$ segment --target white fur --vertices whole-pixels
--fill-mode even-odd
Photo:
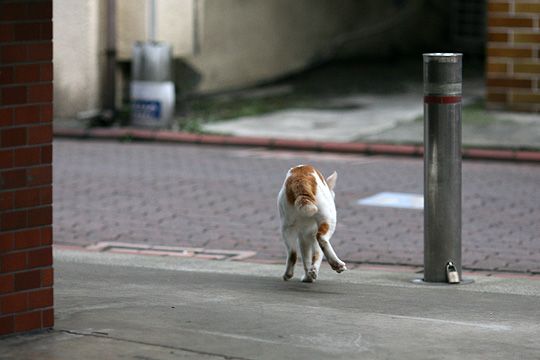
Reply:
[[[329,241],[335,231],[336,221],[335,194],[333,190],[337,179],[337,173],[335,172],[327,178],[325,184],[314,171],[313,175],[317,183],[317,190],[315,195],[316,207],[316,212],[312,213],[301,212],[292,204],[287,201],[286,190],[286,180],[292,174],[290,169],[287,175],[278,196],[278,206],[281,222],[281,234],[288,251],[286,269],[282,279],[287,280],[293,277],[295,258],[291,254],[301,255],[305,272],[302,281],[307,282],[313,282],[318,276],[323,253],[332,268],[339,273],[347,269],[346,264],[337,257]],[[317,239],[317,234],[319,227],[323,223],[327,223],[329,228],[326,234]],[[312,261],[312,255],[317,254],[317,261]],[[300,248],[300,254],[296,251]]]

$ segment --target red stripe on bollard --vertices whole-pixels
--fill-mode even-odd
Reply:
[[[461,102],[462,98],[461,96],[424,96],[424,103],[431,104],[450,104],[457,103]]]

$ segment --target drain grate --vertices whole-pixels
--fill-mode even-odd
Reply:
[[[243,260],[255,256],[257,252],[251,251],[233,250],[211,249],[168,246],[151,245],[117,242],[100,242],[96,244],[87,246],[86,250],[92,251],[118,253],[143,255],[166,256],[204,259],[209,260],[238,261]]]

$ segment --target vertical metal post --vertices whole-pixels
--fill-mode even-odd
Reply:
[[[453,264],[458,273],[458,283],[461,278],[461,162],[462,64],[462,54],[452,53],[432,53],[423,55],[424,92],[424,282],[452,282],[447,274],[449,262]]]
[[[149,0],[149,4],[148,27],[148,38],[149,42],[153,42],[156,41],[156,1],[154,0]]]
[[[107,30],[106,53],[106,82],[103,90],[104,92],[103,105],[105,116],[112,118],[114,115],[116,107],[116,0],[107,0]]]

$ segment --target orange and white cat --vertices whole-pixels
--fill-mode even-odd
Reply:
[[[292,278],[299,247],[305,272],[302,282],[312,282],[317,278],[322,260],[323,252],[331,268],[339,273],[346,270],[346,264],[338,258],[329,241],[335,231],[336,221],[335,194],[333,190],[337,179],[336,171],[326,179],[322,175],[317,169],[309,165],[298,165],[288,171],[283,185],[278,196],[278,206],[281,222],[281,231],[288,253],[285,272],[282,278],[286,281]]]

